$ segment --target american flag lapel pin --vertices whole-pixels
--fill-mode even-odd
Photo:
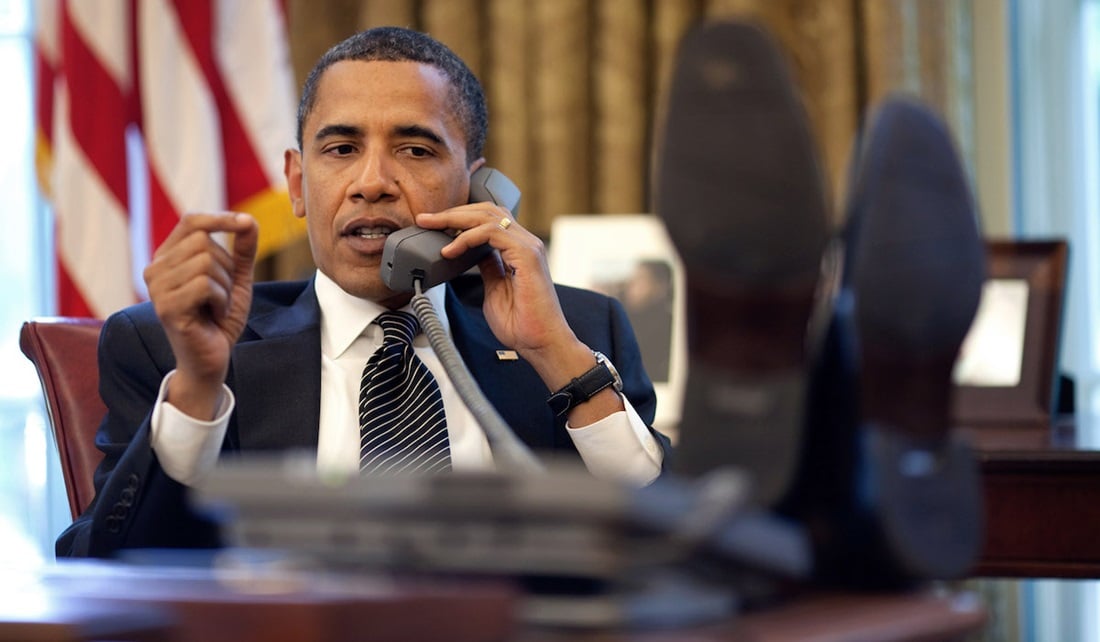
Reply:
[[[496,354],[498,361],[514,361],[519,359],[517,352],[513,350],[496,350]]]

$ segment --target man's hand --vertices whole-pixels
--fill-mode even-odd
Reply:
[[[177,362],[177,369],[169,384],[168,400],[181,411],[197,419],[206,420],[213,417],[228,367],[230,352],[243,330],[251,302],[252,275],[258,237],[258,225],[250,215],[236,213],[186,214],[156,252],[143,274],[150,298],[167,335]],[[224,247],[215,238],[220,232],[228,239]]]
[[[471,248],[488,242],[497,252],[491,254],[479,265],[485,288],[484,313],[494,335],[504,344],[514,349],[535,368],[549,390],[557,390],[596,364],[593,354],[575,335],[564,318],[550,274],[544,244],[539,238],[515,222],[508,210],[490,203],[472,203],[437,213],[416,215],[416,225],[431,229],[455,229],[461,231],[440,253],[446,258],[454,258]],[[607,389],[569,414],[570,425],[586,425],[624,408],[616,392]]]

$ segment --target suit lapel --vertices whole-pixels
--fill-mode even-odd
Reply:
[[[464,362],[485,395],[505,421],[520,438],[532,448],[547,449],[556,447],[555,426],[557,422],[545,401],[547,395],[545,385],[528,363],[522,360],[500,360],[496,351],[506,349],[492,333],[481,309],[480,280],[473,288],[465,288],[459,284],[461,279],[448,284],[446,300],[448,320],[454,342]]]
[[[291,305],[274,305],[250,317],[246,334],[233,350],[231,380],[237,400],[235,424],[241,450],[258,450],[300,448],[315,449],[318,441],[320,398],[320,313],[312,280]]]

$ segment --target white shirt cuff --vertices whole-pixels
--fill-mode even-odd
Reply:
[[[634,408],[624,396],[625,411],[617,412],[588,426],[572,427],[567,424],[568,432],[589,471],[597,477],[621,481],[642,486],[650,483],[660,474],[663,457],[662,449]]]
[[[215,418],[210,421],[201,421],[188,416],[166,400],[168,383],[175,369],[164,377],[154,406],[151,421],[151,445],[162,468],[169,477],[185,485],[193,486],[207,475],[215,467],[226,432],[231,414],[235,406],[235,397],[224,383]]]

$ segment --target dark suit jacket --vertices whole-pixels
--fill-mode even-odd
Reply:
[[[150,415],[163,376],[175,366],[173,354],[151,304],[143,303],[113,314],[104,325],[99,346],[100,393],[108,409],[95,441],[106,457],[95,473],[96,498],[86,511],[57,539],[57,556],[107,556],[122,548],[155,547],[213,547],[221,544],[217,526],[189,508],[186,488],[163,473],[150,446]],[[320,401],[320,312],[312,281],[256,284],[248,323],[233,351],[226,383],[237,398],[221,453],[317,447]],[[464,361],[499,414],[530,447],[537,450],[575,451],[562,417],[555,417],[545,402],[549,392],[526,361],[500,361],[495,351],[505,348],[494,337],[483,317],[481,279],[475,276],[459,278],[447,285],[446,308],[453,338]],[[623,376],[625,394],[648,425],[653,421],[656,399],[625,313],[617,300],[587,291],[558,286],[559,299],[569,324],[582,342],[608,356]],[[664,436],[654,433],[668,454],[669,442]]]

